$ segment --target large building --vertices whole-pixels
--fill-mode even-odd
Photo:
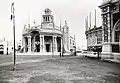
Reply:
[[[69,34],[69,27],[66,21],[65,20],[65,24],[62,28],[61,24],[60,26],[56,26],[54,22],[54,16],[52,15],[52,11],[50,9],[46,8],[44,11],[44,14],[42,16],[42,21],[40,25],[35,24],[34,26],[30,26],[30,23],[29,26],[25,26],[22,34],[22,40],[23,52],[29,53],[33,52],[34,54],[34,52],[41,53],[48,53],[52,52],[56,53],[63,52],[69,52],[71,51],[69,50],[74,48],[74,45],[71,46],[73,48],[70,48],[70,37],[71,38]],[[71,40],[74,42],[75,42],[75,40]]]
[[[101,26],[99,27],[95,27],[86,31],[87,47],[87,50],[90,51],[98,51],[98,49],[101,53],[102,51],[102,27]]]
[[[87,30],[86,30],[87,46],[88,50],[96,51],[94,50],[102,52],[102,57],[105,58],[113,58],[115,54],[116,55],[119,55],[120,51],[120,0],[103,0],[102,4],[98,7],[101,9],[102,13],[101,12],[102,22],[102,26],[100,27],[95,27],[91,29]]]

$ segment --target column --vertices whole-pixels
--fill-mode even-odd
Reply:
[[[104,22],[103,18],[104,18],[102,14],[101,18],[102,16],[102,43],[104,43]]]
[[[111,26],[110,22],[111,18],[110,20],[110,14],[108,12],[107,22],[108,20],[108,42],[111,42],[111,27],[110,24]]]
[[[42,43],[42,35],[40,35],[40,52],[42,52],[42,46],[43,48]]]
[[[119,54],[120,52],[120,35],[119,37]]]
[[[54,36],[52,36],[52,52],[54,52]]]
[[[31,36],[26,37],[28,38],[28,52],[31,52]]]
[[[50,52],[52,52],[52,48],[53,44],[52,46],[53,43],[51,38],[50,48]]]
[[[22,37],[22,40],[23,52],[26,52],[26,46],[25,37]]]
[[[55,36],[55,52],[58,52],[57,41],[57,36]]]
[[[33,51],[34,53],[36,48],[35,45],[35,35],[33,38]]]
[[[61,36],[61,54],[63,51],[63,40]]]
[[[57,36],[53,36],[53,40],[54,42],[53,41],[54,52],[57,52]]]
[[[45,52],[45,48],[44,39],[44,35],[42,35],[42,40],[43,52]]]

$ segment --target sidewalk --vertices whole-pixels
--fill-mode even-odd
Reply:
[[[111,59],[102,59],[105,61],[117,63],[120,63],[120,61],[119,60]]]

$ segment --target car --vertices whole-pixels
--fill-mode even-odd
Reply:
[[[82,55],[82,51],[76,51],[77,56],[78,56]]]

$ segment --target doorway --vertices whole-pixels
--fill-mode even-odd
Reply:
[[[50,44],[46,44],[46,52],[50,52]]]
[[[40,45],[36,45],[36,52],[40,52]]]

